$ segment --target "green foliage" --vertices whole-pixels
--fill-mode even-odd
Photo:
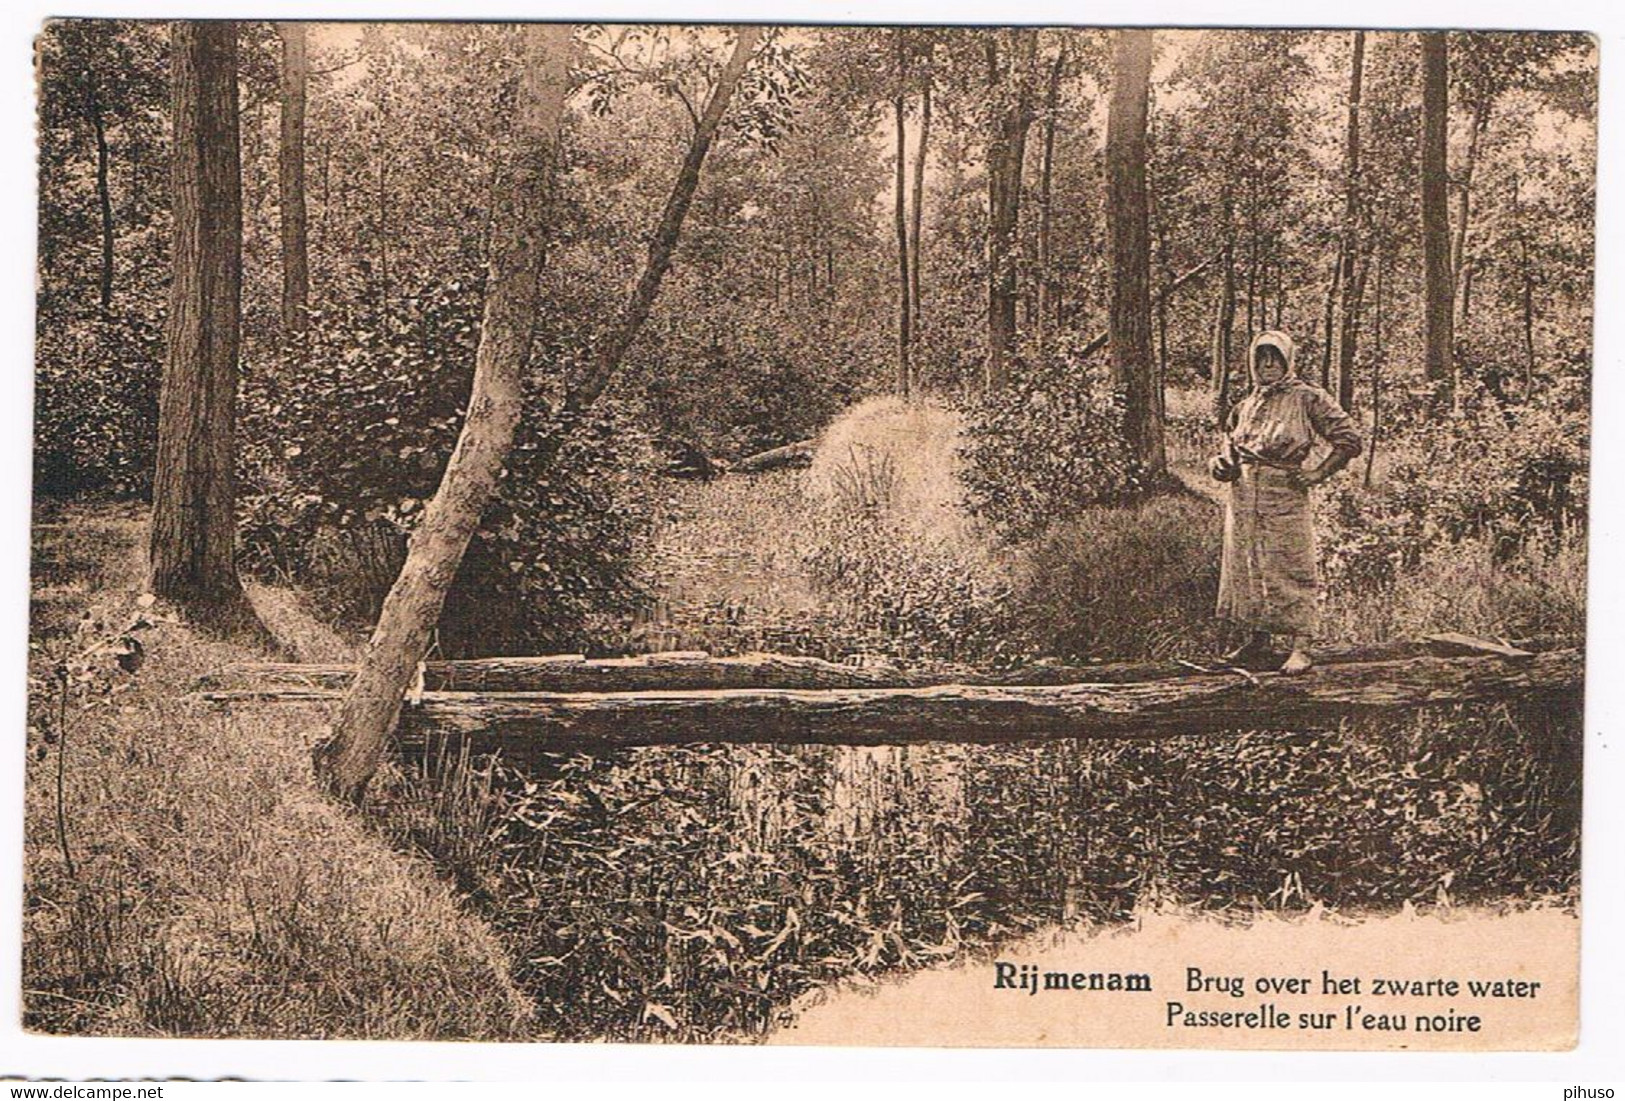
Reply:
[[[1091,508],[1052,526],[1018,555],[1009,621],[1023,630],[1027,648],[1039,654],[1076,658],[1126,658],[1177,655],[1198,658],[1218,643],[1214,614],[1220,553],[1220,524],[1213,504],[1185,493],[1169,493],[1122,508]]]
[[[455,282],[409,300],[409,310],[389,324],[380,324],[368,305],[315,317],[307,362],[271,374],[251,373],[244,397],[245,477],[240,502],[245,558],[250,564],[298,575],[319,565],[323,543],[349,535],[351,547],[375,544],[385,535],[382,567],[338,580],[352,585],[325,593],[337,611],[361,621],[372,620],[426,503],[436,489],[462,423],[478,339],[479,289]],[[650,517],[645,482],[652,461],[646,439],[609,403],[575,428],[554,462],[539,461],[555,423],[537,370],[503,479],[464,560],[441,621],[441,647],[455,653],[530,652],[589,644],[598,618],[624,616],[639,596],[634,557]],[[570,362],[556,332],[540,341],[532,361],[552,373]]]
[[[36,339],[34,481],[38,493],[63,497],[87,491],[99,491],[139,496],[150,490],[156,440],[158,397],[162,352],[162,333],[138,317],[91,317],[39,325]]]
[[[709,454],[735,458],[812,436],[853,399],[868,364],[847,341],[830,341],[808,326],[779,324],[770,316],[736,302],[707,303],[686,286],[669,287],[661,308],[640,343],[634,370],[644,389],[644,401],[664,440],[694,440]]]
[[[1316,495],[1323,565],[1330,586],[1354,592],[1389,586],[1406,573],[1415,570],[1430,551],[1472,539],[1488,543],[1497,561],[1506,561],[1529,545],[1559,539],[1583,525],[1587,477],[1587,430],[1583,416],[1557,402],[1509,407],[1486,399],[1470,403],[1461,420],[1414,422],[1399,435],[1378,442],[1384,465],[1382,477],[1368,490],[1352,475],[1337,479]]]
[[[1009,585],[999,570],[955,541],[926,537],[891,515],[849,510],[827,510],[801,559],[811,581],[845,612],[842,617],[866,633],[885,640],[886,655],[903,662],[938,661],[985,663],[1009,657],[1014,645],[1002,604]]]
[[[969,509],[1011,539],[1037,535],[1052,522],[1092,505],[1126,502],[1141,489],[1141,476],[1123,429],[1123,404],[1096,367],[1074,363],[1063,354],[1041,363],[1017,366],[1011,385],[968,401],[966,439],[962,452]]]

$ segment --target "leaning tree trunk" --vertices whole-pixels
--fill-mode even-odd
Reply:
[[[557,416],[559,430],[552,433],[540,449],[539,460],[550,460],[562,445],[570,426],[594,404],[617,370],[653,306],[674,252],[706,159],[734,91],[762,36],[760,26],[741,26],[734,49],[711,92],[652,239],[644,270],[610,335],[599,344],[597,354],[582,380],[568,392]]]
[[[1166,466],[1157,379],[1152,350],[1148,207],[1146,183],[1146,125],[1149,75],[1152,57],[1152,32],[1144,30],[1117,31],[1106,146],[1108,235],[1110,244],[1111,290],[1109,325],[1113,381],[1126,397],[1125,427],[1135,456],[1149,480],[1158,479]]]
[[[282,43],[280,140],[278,172],[283,281],[281,307],[282,334],[285,341],[303,335],[307,325],[309,276],[305,173],[305,127],[307,60],[305,24],[287,21],[277,26]]]
[[[1447,147],[1448,119],[1448,62],[1445,32],[1429,32],[1422,34],[1423,100],[1421,135],[1421,195],[1424,260],[1424,328],[1426,376],[1433,390],[1435,413],[1453,407],[1456,396],[1454,386],[1453,316],[1454,296],[1448,204]]]
[[[151,592],[177,604],[199,623],[228,632],[251,630],[255,622],[234,567],[234,435],[240,328],[241,240],[236,23],[228,21],[176,21],[172,27],[172,147],[173,265],[167,326],[167,358],[161,381],[150,549]]]
[[[1342,289],[1336,377],[1339,402],[1345,410],[1353,408],[1354,382],[1363,282],[1355,278],[1360,206],[1360,116],[1365,38],[1363,30],[1354,32],[1346,133],[1344,218],[1340,246],[1340,260]]]
[[[535,299],[540,252],[524,265],[527,221],[545,214],[540,185],[551,195],[551,169],[568,77],[563,51],[568,29],[539,23],[524,30],[548,46],[544,76],[527,70],[520,132],[535,149],[504,176],[490,264],[486,307],[469,416],[438,492],[425,511],[425,517],[335,723],[333,737],[318,750],[317,764],[338,796],[359,800],[381,760],[386,739],[398,720],[402,704],[480,512],[471,494],[471,475],[478,474],[487,486],[481,507],[494,487],[516,424],[522,353],[498,379],[506,388],[500,414],[507,427],[501,452],[489,448],[499,411],[489,395],[492,373],[486,365],[508,366],[512,331],[504,331],[504,357],[498,362],[494,324],[517,318],[516,302]],[[592,406],[611,379],[653,305],[699,180],[700,171],[733,91],[762,33],[756,26],[741,27],[733,54],[713,89],[651,244],[647,264],[624,310],[582,380],[567,393],[553,429],[535,455],[538,470],[550,465],[578,417]],[[444,530],[455,517],[457,531]]]
[[[523,373],[536,318],[549,210],[553,194],[560,124],[568,91],[569,25],[532,23],[521,30],[525,58],[514,120],[514,156],[493,201],[495,212],[484,313],[467,416],[440,485],[412,539],[405,564],[384,603],[377,626],[361,660],[357,675],[336,714],[331,737],[317,751],[317,769],[338,796],[358,800],[374,775],[416,669],[485,506],[494,493],[521,414]]]

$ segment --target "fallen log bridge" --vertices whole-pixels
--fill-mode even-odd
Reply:
[[[1457,657],[1417,656],[1324,664],[1305,676],[1287,678],[1276,673],[1195,672],[1143,679],[1052,684],[941,683],[927,686],[664,688],[617,691],[427,691],[404,709],[396,739],[406,748],[444,736],[467,739],[474,748],[518,757],[581,747],[732,743],[879,745],[931,742],[998,743],[1064,738],[1125,739],[1325,726],[1345,716],[1382,713],[1467,702],[1513,699],[1555,704],[1576,698],[1583,678],[1583,652],[1567,647],[1538,653],[1517,651]],[[271,700],[292,703],[334,703],[343,693],[337,686],[203,692],[203,698],[219,705]]]
[[[423,689],[444,692],[625,692],[655,690],[715,690],[757,688],[827,689],[928,687],[948,684],[985,685],[1061,685],[1083,683],[1120,684],[1189,676],[1202,668],[1186,662],[1166,661],[1069,664],[1045,661],[992,670],[942,664],[907,670],[888,664],[851,665],[807,657],[762,652],[719,658],[702,651],[671,651],[618,658],[591,658],[578,654],[428,661],[424,666]],[[1428,656],[1439,657],[1494,654],[1516,661],[1535,652],[1561,648],[1561,642],[1520,640],[1515,648],[1455,634],[1437,634],[1418,639],[1316,650],[1316,660],[1321,667]],[[200,679],[201,688],[258,691],[271,698],[293,688],[346,688],[354,676],[353,665],[257,662],[230,664]],[[1269,655],[1261,667],[1277,667],[1286,654]]]

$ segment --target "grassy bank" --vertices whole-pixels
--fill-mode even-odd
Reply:
[[[130,505],[44,507],[36,514],[25,837],[24,1025],[41,1032],[120,1035],[496,1039],[520,1035],[530,1011],[490,930],[466,910],[424,859],[402,853],[313,790],[308,765],[309,739],[321,717],[311,709],[242,709],[226,714],[185,698],[198,674],[249,654],[162,619],[139,635],[145,659],[134,674],[103,660],[68,688],[65,710],[55,665],[127,626],[139,607],[144,514]],[[289,652],[305,660],[342,658],[347,650],[285,591],[255,587],[252,600]]]

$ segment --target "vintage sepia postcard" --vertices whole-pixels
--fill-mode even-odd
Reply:
[[[64,20],[39,29],[32,555],[20,995],[25,1030],[67,1036],[1408,1051],[1566,1051],[1580,1035],[1580,874],[1599,46],[1584,32],[551,23]]]

